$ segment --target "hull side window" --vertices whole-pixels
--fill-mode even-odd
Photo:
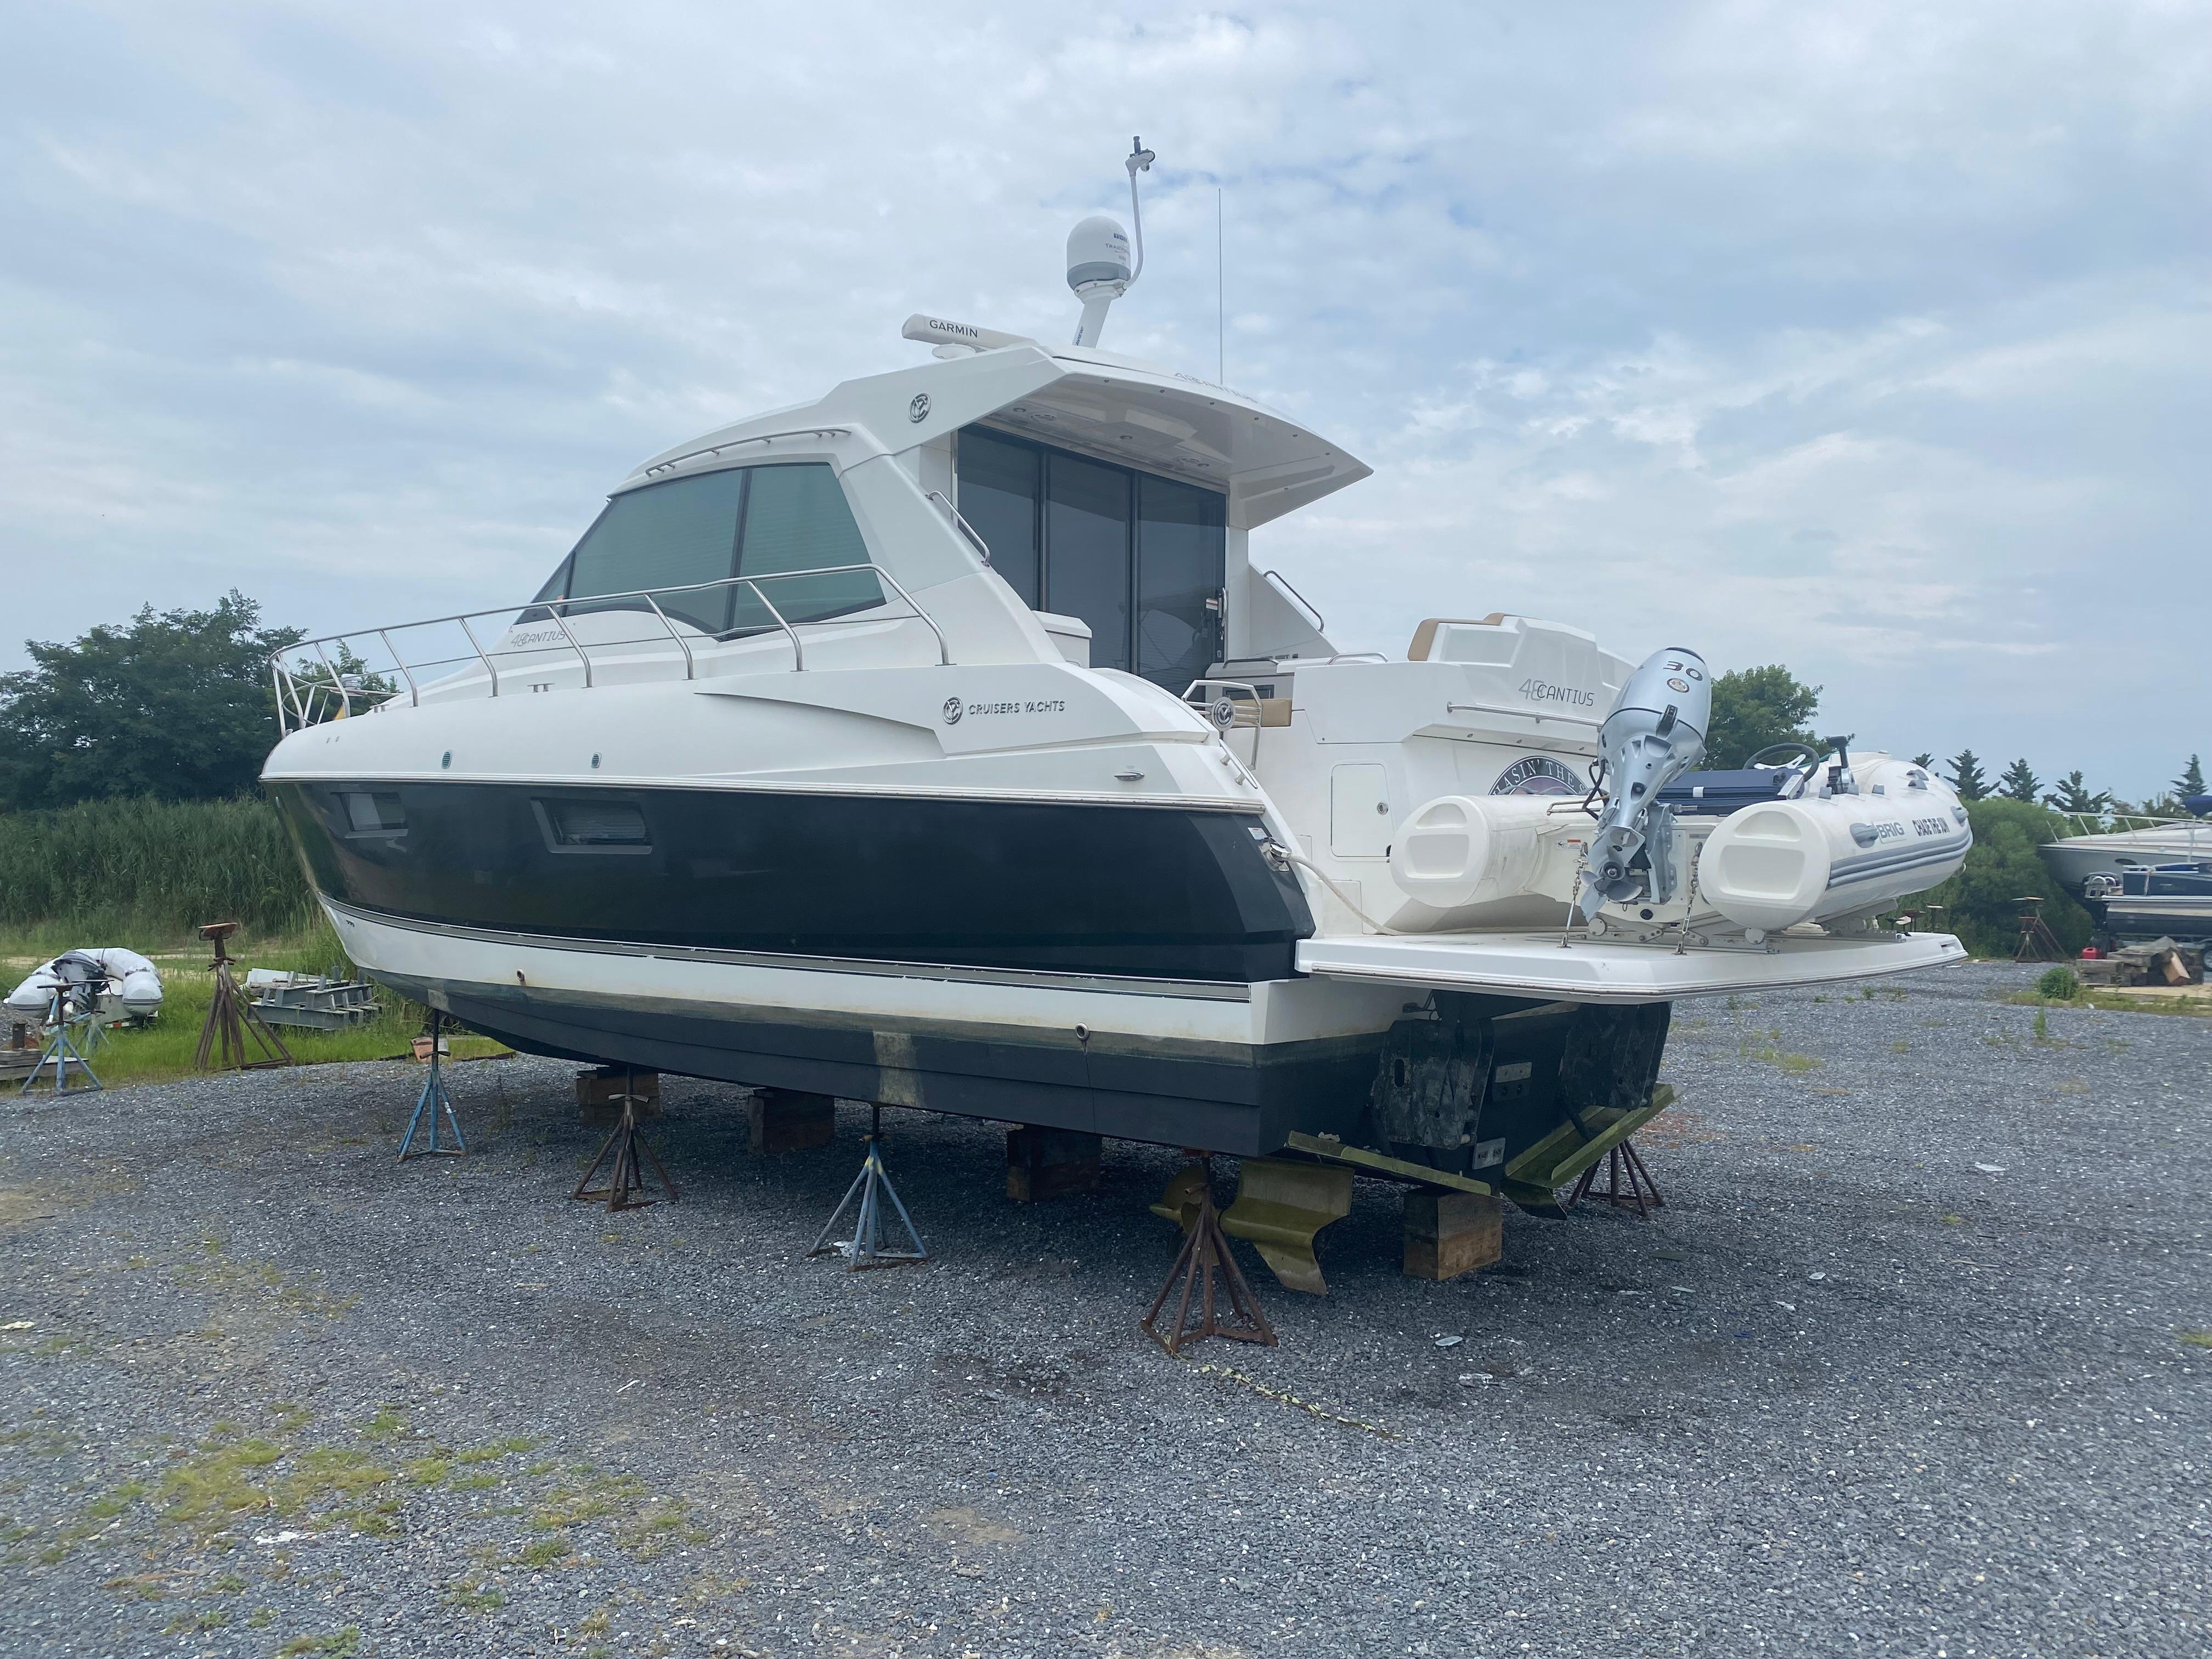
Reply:
[[[532,801],[536,814],[550,850],[562,853],[643,854],[651,851],[651,839],[641,807],[635,802],[616,799],[556,799]]]

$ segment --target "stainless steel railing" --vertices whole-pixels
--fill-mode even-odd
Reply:
[[[675,596],[744,590],[758,603],[792,645],[794,672],[805,672],[805,642],[799,629],[887,621],[870,605],[865,613],[814,618],[788,616],[763,591],[764,584],[868,574],[889,588],[929,630],[945,666],[952,661],[943,629],[887,569],[870,562],[738,576],[669,587],[532,601],[384,627],[351,630],[301,641],[269,659],[281,730],[288,732],[374,708],[404,696],[410,705],[420,705],[426,675],[481,665],[490,697],[501,695],[501,657],[540,659],[548,647],[573,656],[586,690],[594,686],[597,668],[592,653],[665,642],[675,646],[688,680],[697,678],[695,639],[712,642],[763,629],[738,629],[723,635],[696,628],[687,635],[661,603]],[[571,624],[574,619],[622,611],[648,611],[660,629],[643,637],[586,641]],[[488,647],[473,624],[489,618],[514,618],[507,629],[542,616],[556,627],[558,637]],[[413,657],[394,642],[393,635],[456,625],[468,649],[455,655]],[[373,641],[381,648],[382,661],[363,656],[355,647]]]

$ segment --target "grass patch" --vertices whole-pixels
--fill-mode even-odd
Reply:
[[[551,1531],[633,1510],[647,1497],[647,1484],[637,1477],[586,1470],[581,1478],[546,1495],[532,1513],[531,1525],[539,1531]]]
[[[2040,996],[2033,990],[2014,993],[2003,999],[2008,1003],[2047,1009],[2092,1010],[2212,1018],[2212,997],[2180,995],[2136,995],[2083,987],[2072,1000],[2056,1000]]]
[[[446,1606],[455,1610],[478,1613],[489,1612],[504,1606],[507,1599],[502,1591],[487,1583],[474,1585],[456,1587],[448,1590],[443,1600]]]
[[[276,1650],[281,1659],[301,1659],[301,1656],[325,1656],[326,1659],[350,1659],[361,1650],[362,1633],[358,1626],[349,1626],[338,1631],[317,1637],[296,1637],[287,1641]]]
[[[1820,1067],[1826,1063],[1818,1057],[1782,1050],[1776,1043],[1781,1033],[1777,1030],[1768,1034],[1766,1039],[1756,1041],[1749,1036],[1739,1041],[1739,1058],[1771,1065],[1789,1075],[1802,1076]]]
[[[2212,1349],[2212,1330],[2195,1329],[2184,1329],[2177,1332],[2178,1339],[2185,1344],[2202,1348]]]
[[[671,1544],[680,1542],[696,1544],[705,1542],[709,1535],[692,1521],[688,1503],[680,1498],[657,1498],[615,1527],[616,1544],[635,1559],[650,1560],[663,1553]]]

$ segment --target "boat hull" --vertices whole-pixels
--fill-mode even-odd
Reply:
[[[519,1048],[567,1058],[1251,1155],[1280,1148],[1291,1131],[1357,1136],[1386,1032],[1402,1012],[1403,991],[1306,980],[1237,984],[793,957],[424,924],[325,902],[348,952],[372,978]]]
[[[544,936],[823,957],[1242,983],[1292,976],[1294,945],[1315,928],[1297,881],[1261,858],[1260,814],[1204,807],[659,786],[581,788],[524,782],[270,781],[315,890],[337,903],[410,921]]]

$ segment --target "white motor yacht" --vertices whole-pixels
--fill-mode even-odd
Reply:
[[[531,601],[494,612],[337,634],[285,653],[274,672],[285,731],[264,772],[345,947],[368,975],[527,1051],[1249,1155],[1317,1135],[1472,1180],[1497,1180],[1547,1137],[1647,1109],[1676,998],[1852,980],[1961,959],[1955,939],[1885,927],[1883,915],[1956,869],[1971,836],[1942,781],[1887,755],[1807,749],[1743,772],[1698,773],[1711,684],[1695,651],[1668,646],[1638,665],[1580,628],[1504,613],[1421,622],[1402,660],[1343,651],[1286,579],[1253,562],[1267,527],[1370,476],[1346,446],[1227,386],[1101,349],[1107,306],[1136,275],[1119,226],[1097,219],[1070,239],[1070,281],[1085,309],[1075,343],[1056,344],[921,315],[903,333],[934,355],[677,445],[636,468]],[[1627,611],[1593,620],[1633,636],[1650,624]]]
[[[2093,877],[2110,877],[2117,880],[2131,872],[2144,872],[2174,864],[2198,865],[2212,861],[2212,817],[2163,818],[2119,814],[2067,814],[2063,820],[2069,833],[2038,848],[2048,869],[2069,893],[2080,896]],[[2212,811],[2212,800],[2205,801],[2206,811]]]

